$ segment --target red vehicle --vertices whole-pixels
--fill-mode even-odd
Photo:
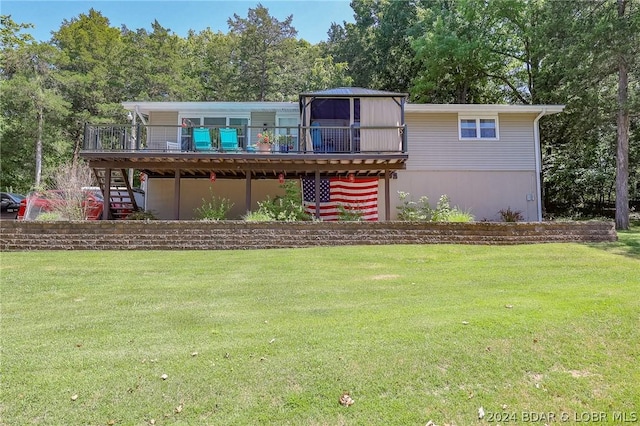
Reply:
[[[63,212],[65,207],[64,205],[69,202],[63,191],[59,190],[49,190],[30,193],[27,197],[20,202],[17,218],[19,220],[35,220],[41,213],[57,211]],[[104,201],[100,191],[87,190],[83,190],[83,199],[81,203],[81,207],[85,214],[85,220],[101,220],[102,214],[104,207]]]

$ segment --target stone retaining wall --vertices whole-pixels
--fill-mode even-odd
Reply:
[[[199,221],[89,221],[66,222],[0,221],[0,251],[52,250],[204,250],[281,248],[323,246],[358,245],[451,243],[468,244],[517,244],[563,242],[596,242],[615,241],[617,236],[613,222],[480,223],[371,222],[254,222],[232,221],[209,222]]]

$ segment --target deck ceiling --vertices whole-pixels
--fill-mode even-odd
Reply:
[[[220,178],[246,178],[248,173],[253,177],[277,177],[281,174],[290,177],[313,174],[317,171],[330,176],[352,173],[361,176],[382,176],[388,171],[392,172],[405,169],[405,165],[408,155],[400,153],[380,154],[296,154],[210,153],[183,152],[174,154],[163,152],[155,153],[110,152],[84,152],[79,155],[86,160],[92,168],[126,169],[131,168],[139,170],[151,177],[174,177],[177,169],[182,177],[209,177],[212,171]]]

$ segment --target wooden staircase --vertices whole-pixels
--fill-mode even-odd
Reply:
[[[111,169],[109,174],[107,169],[99,168],[94,168],[93,170],[102,193],[106,195],[106,189],[109,188],[109,199],[107,203],[109,211],[109,219],[122,220],[132,213],[139,210],[130,184],[129,183],[126,169]],[[110,174],[110,182],[107,183],[107,175]]]

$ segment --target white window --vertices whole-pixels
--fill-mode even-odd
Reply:
[[[459,140],[478,140],[482,139],[491,140],[499,140],[498,123],[498,116],[482,117],[459,116]]]

